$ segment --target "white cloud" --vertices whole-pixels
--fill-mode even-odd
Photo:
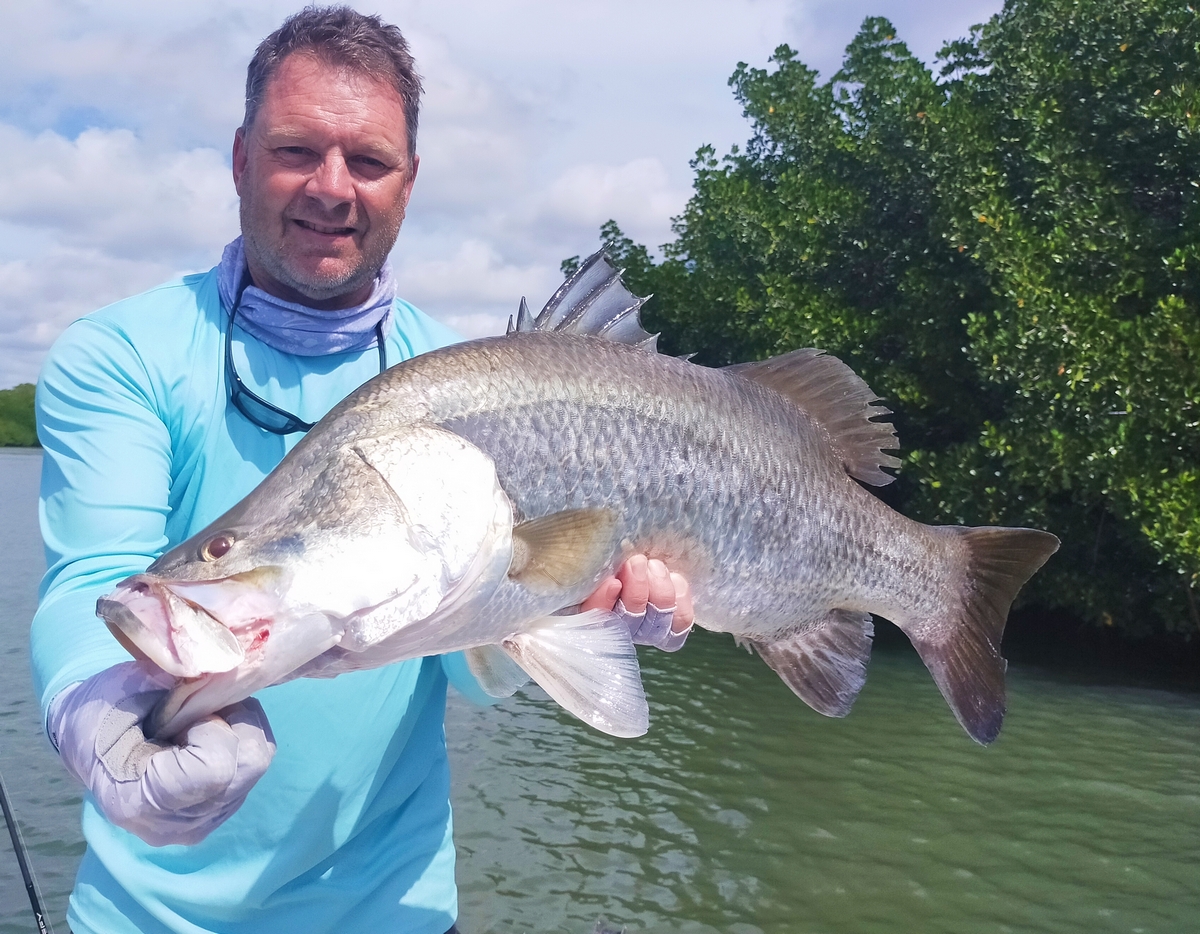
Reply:
[[[5,311],[0,317],[0,342],[5,350],[0,356],[0,386],[9,386],[34,379],[37,366],[52,342],[66,326],[86,312],[139,292],[178,273],[169,266],[152,261],[140,261],[114,256],[98,250],[52,244],[32,258],[23,258],[0,263],[0,307]]]
[[[411,301],[466,337],[486,336],[502,333],[509,315],[516,312],[519,297],[527,296],[532,306],[540,306],[562,280],[557,265],[539,264],[520,265],[505,261],[497,251],[486,242],[468,238],[449,259],[421,259],[408,256],[400,250],[394,257],[398,289]]]
[[[0,219],[11,224],[56,231],[60,243],[98,248],[113,255],[131,259],[165,259],[207,251],[237,233],[237,201],[224,156],[212,148],[153,152],[129,130],[85,130],[72,141],[48,130],[32,137],[11,126],[0,125],[0,151],[5,152],[5,171],[0,174]]]
[[[207,266],[215,252],[237,233],[237,201],[223,155],[212,149],[155,151],[128,130],[87,130],[71,140],[49,130],[33,135],[0,123],[0,152],[4,153],[0,182],[0,325],[5,351],[0,367],[0,386],[32,379],[42,356],[65,326],[84,313],[184,272]]]
[[[463,242],[454,256],[447,260],[407,261],[401,255],[397,275],[414,294],[426,295],[441,300],[491,303],[505,301],[531,284],[556,285],[557,269],[548,282],[545,267],[535,265],[522,267],[503,262],[499,254],[488,244],[475,239]]]
[[[672,188],[668,174],[657,158],[639,158],[619,166],[584,164],[571,167],[551,183],[545,197],[543,210],[548,218],[567,222],[592,232],[609,219],[617,219],[625,232],[636,240],[655,247],[670,237],[670,219],[681,212],[687,201],[689,191]]]
[[[669,219],[683,208],[693,177],[687,161],[706,142],[722,153],[748,133],[726,81],[739,60],[763,66],[774,47],[785,41],[828,76],[866,14],[888,15],[916,53],[928,58],[940,45],[1000,8],[1000,0],[612,0],[598,5],[532,0],[379,0],[376,9],[408,34],[427,87],[419,143],[421,172],[395,257],[404,295],[469,336],[496,332],[524,293],[536,306],[558,285],[560,259],[596,248],[598,224],[612,217],[634,238],[653,248],[670,238]],[[186,5],[137,0],[106,3],[42,0],[6,8],[0,54],[0,387],[32,378],[52,338],[76,315],[175,275],[211,265],[236,229],[236,204],[228,169],[228,147],[241,114],[245,65],[258,41],[299,5],[299,0],[197,0]]]
[[[72,135],[90,125],[128,127],[144,137],[187,148],[198,145],[227,146],[240,115],[245,65],[256,44],[289,10],[287,5],[260,3],[252,5],[223,0],[178,4],[139,0],[104,3],[80,3],[73,0],[39,0],[33,3],[5,4],[5,27],[0,33],[0,96],[5,103],[5,118],[28,129],[58,128]]]

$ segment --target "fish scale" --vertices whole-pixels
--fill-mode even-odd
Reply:
[[[459,345],[429,364],[434,371],[448,365],[484,373],[468,399],[440,389],[454,384],[424,376],[420,364],[397,374],[394,386],[381,379],[374,399],[410,393],[423,395],[432,420],[475,444],[495,461],[499,480],[523,520],[584,507],[611,506],[621,513],[619,541],[627,542],[610,564],[638,550],[660,557],[690,578],[704,627],[745,636],[771,635],[821,617],[838,605],[867,603],[880,614],[894,610],[887,599],[904,577],[881,541],[907,535],[905,554],[941,547],[917,525],[892,512],[848,477],[820,437],[820,429],[788,400],[749,382],[666,357],[652,369],[635,349],[592,337],[532,333],[510,335],[500,349],[484,343],[490,366],[475,366],[476,343]],[[843,559],[866,552],[878,557],[870,564]],[[544,373],[538,362],[552,357],[555,367]],[[741,580],[756,581],[756,593],[747,594]],[[662,464],[676,464],[677,474],[665,477]],[[586,596],[589,581],[571,598]],[[857,521],[860,512],[869,513],[872,522]]]
[[[896,437],[872,391],[844,364],[813,349],[718,370],[658,354],[636,319],[642,301],[626,291],[616,270],[599,254],[586,262],[533,320],[524,309],[505,337],[465,342],[398,364],[341,401],[243,502],[102,601],[98,610],[118,636],[183,679],[154,715],[162,735],[267,685],[299,676],[328,676],[418,656],[463,650],[485,690],[504,696],[531,675],[560,703],[596,727],[621,736],[645,731],[648,712],[627,624],[608,611],[558,614],[582,600],[631,553],[659,558],[691,582],[699,626],[732,634],[763,657],[797,695],[823,714],[845,716],[864,681],[875,614],[891,619],[911,638],[963,727],[981,743],[995,739],[1004,713],[1004,662],[998,650],[1005,618],[1017,591],[1057,547],[1057,538],[1035,530],[925,526],[900,515],[864,487],[889,482]],[[175,590],[204,596],[188,604],[189,658],[227,667],[193,671],[172,648],[170,614],[184,600]],[[275,603],[268,620],[232,618],[228,593],[262,585]],[[249,644],[243,633],[266,625],[271,637]],[[215,558],[207,548],[217,536],[225,546]]]

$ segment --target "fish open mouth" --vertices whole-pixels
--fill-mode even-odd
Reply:
[[[269,639],[272,622],[280,604],[285,572],[278,567],[265,567],[219,579],[203,581],[175,581],[144,573],[126,579],[110,594],[97,602],[97,612],[117,639],[135,658],[146,659],[177,678],[190,678],[233,670]]]

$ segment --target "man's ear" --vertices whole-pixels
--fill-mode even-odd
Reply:
[[[241,197],[240,182],[246,168],[247,160],[247,153],[244,127],[239,127],[235,133],[232,150],[232,173],[236,191]]]
[[[420,161],[419,155],[414,153],[412,157],[410,174],[407,183],[405,193],[405,204],[406,208],[411,195],[412,189],[418,172]]]

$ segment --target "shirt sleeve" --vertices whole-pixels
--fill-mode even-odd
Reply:
[[[37,386],[36,405],[39,438],[44,450],[39,512],[48,569],[41,585],[40,603],[31,628],[31,663],[43,714],[60,689],[130,658],[95,613],[95,602],[123,578],[142,571],[165,546],[172,457],[171,436],[152,391],[150,375],[129,340],[114,326],[92,317],[73,323],[52,348]]]

